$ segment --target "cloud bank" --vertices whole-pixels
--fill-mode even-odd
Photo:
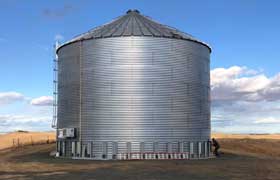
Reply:
[[[42,131],[47,130],[51,130],[52,110],[52,103],[53,101],[51,96],[43,96],[36,98],[31,98],[24,95],[18,92],[0,92],[0,133],[13,131],[17,130]],[[16,103],[20,101],[22,103]]]
[[[252,102],[252,101],[256,102],[263,101],[276,101],[280,100],[280,73],[272,77],[268,77],[258,71],[250,69],[246,67],[234,66],[226,69],[224,68],[218,68],[211,70],[211,85],[212,101],[247,101]]]
[[[250,69],[246,67],[233,66],[228,68],[218,68],[211,70],[211,77],[212,121],[212,129],[217,131],[240,132],[251,132],[255,133],[262,132],[280,132],[280,125],[279,121],[280,117],[280,73],[270,77],[266,76],[262,71],[258,70]]]
[[[19,130],[38,131],[50,130],[50,128],[51,118],[48,116],[37,116],[37,117],[34,115],[0,115],[0,132],[9,132]]]
[[[273,117],[267,117],[269,118],[259,119],[255,121],[254,122],[254,123],[259,124],[274,124],[275,123],[280,124],[280,119],[277,119]]]
[[[30,105],[39,106],[52,106],[53,104],[53,97],[51,96],[43,96],[36,98],[32,99],[30,103],[32,104]]]
[[[25,96],[20,93],[16,92],[0,92],[0,105],[2,105],[11,104],[15,102],[22,101],[26,98],[23,97]]]

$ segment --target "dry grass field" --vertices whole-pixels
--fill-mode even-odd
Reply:
[[[0,179],[7,180],[59,180],[63,179],[72,180],[86,179],[94,180],[121,179],[119,180],[127,179],[140,180],[144,179],[151,180],[173,180],[178,179],[205,180],[238,180],[242,179],[249,180],[263,180],[267,179],[276,180],[280,180],[280,136],[272,138],[266,138],[265,134],[261,139],[258,135],[249,136],[247,135],[231,135],[213,134],[219,139],[223,153],[220,158],[204,160],[157,160],[135,161],[88,161],[54,158],[49,156],[49,152],[55,149],[55,144],[44,144],[33,146],[27,146],[14,149],[6,149],[0,150]]]
[[[0,149],[3,149],[13,147],[22,146],[32,144],[37,144],[46,143],[47,141],[51,142],[55,141],[55,133],[53,132],[36,132],[18,131],[20,132],[16,132],[5,134],[0,135]]]
[[[239,154],[240,155],[246,155],[253,156],[261,158],[273,158],[280,159],[280,134],[271,134],[263,135],[265,134],[255,135],[230,134],[214,133],[213,132],[212,137],[217,138],[221,143],[223,152]],[[280,180],[280,175],[279,178]]]
[[[217,133],[211,133],[212,137],[219,139],[269,139],[280,140],[280,134],[233,134]]]

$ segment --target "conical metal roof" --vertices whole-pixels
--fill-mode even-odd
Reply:
[[[197,42],[204,45],[208,47],[211,52],[211,49],[209,45],[201,41],[196,39],[192,36],[188,34],[166,25],[163,25],[157,22],[146,16],[140,14],[139,10],[128,10],[126,14],[117,18],[114,20],[101,26],[92,29],[87,32],[82,34],[63,44],[59,48],[65,45],[78,41],[90,39],[107,38],[113,37],[130,36],[143,36],[160,37],[180,39],[188,40]]]

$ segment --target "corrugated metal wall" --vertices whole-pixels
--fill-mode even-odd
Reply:
[[[168,38],[142,37],[133,37],[120,37],[96,39],[73,43],[61,48],[58,53],[59,68],[58,81],[58,128],[73,127],[77,128],[82,142],[86,143],[90,142],[99,143],[106,142],[130,142],[131,151],[141,151],[141,142],[144,142],[144,151],[151,151],[155,149],[154,142],[158,143],[156,150],[163,153],[169,149],[160,143],[166,142],[177,143],[174,147],[179,148],[178,142],[187,142],[208,141],[210,137],[210,104],[209,97],[210,87],[209,57],[210,53],[208,48],[202,44],[191,41]],[[119,143],[118,148],[120,151],[123,144]],[[94,152],[99,148],[92,148]]]

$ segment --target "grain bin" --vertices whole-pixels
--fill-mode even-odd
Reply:
[[[143,15],[137,10],[129,10],[126,14],[106,24],[80,35],[58,47],[56,52],[58,57],[58,89],[57,112],[57,149],[59,156],[75,158],[103,160],[112,159],[173,159],[206,158],[210,157],[210,106],[209,93],[210,89],[209,78],[209,63],[211,50],[209,46],[193,37],[174,28],[160,24]]]

